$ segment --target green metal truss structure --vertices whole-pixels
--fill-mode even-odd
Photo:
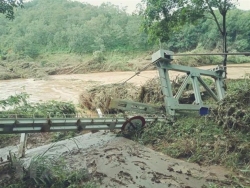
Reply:
[[[159,74],[159,78],[161,83],[161,88],[164,98],[164,104],[166,112],[166,115],[175,115],[177,111],[198,111],[202,109],[209,109],[210,106],[204,105],[201,95],[200,86],[204,86],[203,87],[215,101],[219,101],[223,99],[225,95],[224,86],[224,79],[225,71],[223,67],[217,66],[216,68],[208,70],[204,70],[192,67],[172,64],[171,63],[174,53],[170,51],[164,50],[160,50],[152,55],[152,64],[156,66],[158,70]],[[161,108],[156,106],[125,100],[116,99],[111,102],[110,107],[127,111],[133,111],[141,113],[162,113]],[[186,76],[182,84],[179,89],[174,96],[169,75],[169,71],[176,71],[186,73]],[[191,81],[193,88],[195,99],[194,104],[180,104],[179,100],[183,93],[187,85]],[[201,76],[207,76],[213,78],[216,86],[216,93],[205,83]]]

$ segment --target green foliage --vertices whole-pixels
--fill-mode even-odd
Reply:
[[[96,51],[94,52],[93,53],[93,57],[94,57],[93,61],[97,63],[101,63],[104,62],[105,58],[104,53],[101,51]]]
[[[35,46],[36,47],[31,47],[31,45],[28,49],[27,47],[24,53],[31,58],[36,59],[34,58],[38,57],[39,53],[39,49]]]
[[[63,117],[66,115],[72,115],[76,114],[76,110],[74,105],[71,103],[66,102],[50,101],[49,102],[33,104],[28,102],[29,95],[26,93],[21,93],[13,96],[8,97],[6,100],[0,100],[0,108],[5,109],[5,111],[0,111],[0,116],[2,117],[6,117],[10,115],[11,114],[17,114],[23,117],[33,117],[31,116],[40,117],[48,117],[46,116],[53,117]]]
[[[224,17],[226,15],[228,10],[233,8],[237,0],[214,0],[210,1],[206,0],[181,0],[177,1],[167,0],[144,0],[146,8],[143,14],[144,16],[144,21],[143,26],[149,35],[153,40],[159,40],[165,42],[170,38],[174,31],[182,29],[182,25],[187,24],[194,23],[198,20],[205,17],[205,14],[208,13],[212,16],[221,34],[224,36],[224,29],[222,25],[218,22],[218,18],[215,14],[213,9],[218,9],[220,14]]]
[[[7,18],[11,20],[15,19],[14,18],[14,8],[21,6],[22,8],[23,2],[22,0],[1,0],[0,3],[0,13],[6,15],[6,19]]]
[[[11,96],[4,100],[0,100],[0,118],[16,117],[17,114],[19,118],[20,117],[25,117],[29,118],[36,117],[36,118],[41,117],[74,117],[77,112],[75,106],[71,103],[66,102],[50,101],[42,103],[39,103],[33,104],[28,101],[29,97],[30,96],[26,93],[22,93]],[[18,140],[18,135],[14,134],[16,135],[0,135],[0,147],[1,147],[12,144],[13,142],[15,145],[17,138]],[[52,137],[52,141],[58,141],[63,139],[72,138],[75,134],[75,132],[64,132],[62,133],[54,133]]]
[[[0,16],[0,38],[1,42],[0,46],[1,50],[0,54],[5,54],[5,56],[13,52],[17,55],[24,57],[29,57],[33,59],[46,52],[52,53],[55,52],[74,53],[81,54],[98,51],[126,50],[147,49],[148,47],[146,38],[146,34],[140,33],[140,26],[141,16],[128,14],[123,10],[116,6],[109,3],[105,3],[98,7],[89,4],[64,0],[57,0],[53,1],[45,0],[35,0],[24,3],[25,8],[18,11],[16,15],[16,19],[11,22]]]
[[[0,72],[0,79],[35,77],[41,78],[49,74],[68,73],[59,71],[63,67],[70,67],[68,62],[75,61],[75,57],[82,60],[77,61],[79,64],[90,60],[82,56],[89,56],[93,59],[92,63],[83,64],[84,70],[81,69],[78,73],[100,70],[104,71],[109,70],[130,70],[138,67],[130,67],[126,65],[125,57],[117,57],[116,53],[130,52],[150,50],[160,48],[148,42],[148,36],[146,32],[156,40],[161,39],[161,47],[177,52],[190,51],[201,48],[205,51],[219,51],[222,47],[222,43],[220,39],[220,34],[216,25],[208,14],[204,14],[206,7],[200,9],[196,8],[195,2],[186,7],[181,5],[174,14],[177,18],[170,22],[168,12],[161,12],[161,8],[167,1],[168,5],[167,11],[171,11],[172,8],[177,6],[181,1],[176,2],[167,0],[147,1],[150,5],[145,11],[147,20],[141,15],[134,14],[130,15],[123,10],[109,3],[103,4],[98,7],[84,3],[62,0],[48,1],[35,0],[24,3],[25,9],[19,9],[16,13],[16,19],[10,21],[0,14],[0,56],[6,70]],[[235,10],[228,11],[227,15],[228,39],[229,51],[248,51],[250,48],[249,27],[249,11]],[[221,57],[217,58],[213,58],[191,59],[187,61],[199,62],[208,64],[221,61]],[[234,57],[229,59],[229,62],[245,62],[250,59]],[[214,11],[220,25],[222,22],[219,11]],[[125,58],[121,62],[113,59],[109,62],[110,54],[120,59]],[[23,61],[30,63],[30,68],[25,68],[22,67]],[[143,21],[146,28],[142,33],[140,30],[140,26]],[[58,59],[48,58],[53,53]],[[202,12],[202,19],[195,20]],[[166,19],[161,19],[166,14]],[[88,64],[90,68],[86,71]],[[45,64],[40,62],[48,62]]]
[[[206,18],[199,20],[195,25],[185,24],[183,26],[180,30],[173,33],[170,38],[165,45],[167,49],[177,52],[183,52],[202,49],[209,51],[217,51],[222,49],[222,42],[220,34],[214,22],[210,19],[209,15],[206,15]],[[250,15],[250,11],[246,11],[234,9],[227,12],[227,36],[228,50],[229,52],[246,51],[250,51],[250,40],[248,36],[250,34],[247,28],[250,23],[249,19],[247,19]],[[243,59],[239,56],[233,57],[229,56],[228,62],[239,61],[238,58]],[[219,12],[215,10],[215,14],[218,18],[218,22],[220,23],[222,22],[222,18],[218,16]],[[246,58],[249,62],[249,58],[245,57]]]
[[[0,100],[0,107],[4,109],[8,107],[18,108],[22,106],[26,106],[28,104],[27,100],[29,96],[27,93],[21,93],[19,94],[18,94],[14,96],[10,96],[6,99],[4,100]]]
[[[250,146],[249,148],[250,137],[249,132],[244,132],[225,130],[212,121],[207,121],[206,119],[194,117],[182,116],[174,123],[157,123],[147,127],[141,137],[136,139],[141,143],[148,145],[159,151],[176,158],[186,159],[191,162],[196,162],[200,164],[213,164],[224,165],[239,171],[250,165]],[[249,175],[249,171],[245,170],[245,175]]]
[[[33,157],[29,163],[28,167],[24,167],[23,162],[15,157],[15,156],[11,154],[10,166],[8,174],[12,176],[11,180],[1,182],[2,185],[7,188],[12,188],[16,187],[21,188],[31,187],[35,187],[64,188],[96,188],[97,184],[91,180],[91,177],[87,170],[84,168],[77,170],[68,169],[64,161],[59,157],[54,155],[50,155],[46,154],[49,150],[57,146],[52,145],[50,148],[43,153]]]
[[[163,42],[168,40],[172,34],[175,30],[179,30],[183,24],[188,23],[192,23],[199,18],[203,17],[204,7],[200,6],[199,1],[188,1],[188,3],[184,0],[179,1],[165,0],[144,0],[146,8],[143,14],[144,18],[143,27],[149,35],[150,39],[155,41],[159,40]]]

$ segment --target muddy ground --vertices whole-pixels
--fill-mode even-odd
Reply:
[[[213,182],[224,182],[223,185],[230,184],[230,180],[226,178],[230,176],[227,170],[219,166],[202,167],[197,164],[190,163],[175,159],[169,157],[132,141],[122,137],[118,137],[113,133],[102,131],[95,133],[89,133],[77,137],[73,140],[66,140],[57,142],[53,147],[49,144],[28,150],[24,159],[25,165],[29,164],[31,158],[44,153],[49,156],[53,156],[53,159],[59,158],[63,158],[66,165],[65,168],[73,170],[84,168],[88,169],[88,171],[93,177],[99,183],[101,187],[111,187],[152,188],[157,187],[161,188],[170,187],[196,188],[208,185]],[[10,149],[13,153],[17,151],[17,147],[9,147],[0,149],[0,156],[5,160]]]

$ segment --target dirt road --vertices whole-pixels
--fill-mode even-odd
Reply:
[[[89,87],[101,84],[121,83],[130,77],[135,73],[133,72],[102,72],[100,73],[81,74],[65,75],[60,75],[50,76],[45,80],[23,79],[8,80],[4,80],[0,81],[0,100],[6,98],[11,95],[25,91],[26,92],[31,95],[30,100],[34,102],[53,100],[66,101],[71,101],[76,104],[78,103],[78,97],[81,92]],[[246,64],[234,65],[228,65],[228,78],[236,79],[237,78],[244,78],[245,76],[250,74],[250,63]],[[138,85],[144,84],[147,80],[158,76],[158,70],[154,70],[152,71],[143,71],[140,75],[133,78],[128,82]],[[169,77],[174,78],[178,75],[182,74],[178,72],[171,72]],[[205,66],[199,68],[206,69],[214,68],[216,66]]]

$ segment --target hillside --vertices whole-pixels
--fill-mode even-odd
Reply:
[[[11,21],[0,15],[0,79],[23,78],[28,78],[32,77],[43,78],[49,75],[62,74],[83,73],[103,71],[130,70],[135,71],[150,60],[150,54],[160,48],[159,47],[158,41],[149,43],[147,35],[141,29],[142,16],[135,14],[131,15],[111,4],[103,4],[99,7],[88,4],[63,0],[34,0],[24,4],[24,8],[17,10],[15,19]],[[215,25],[211,19],[203,19],[194,25],[184,25],[180,32],[174,33],[169,41],[165,44],[161,44],[163,49],[169,49],[175,52],[216,52],[221,51],[221,39]],[[242,51],[250,51],[250,46],[249,16],[250,11],[243,11],[235,9],[228,12],[228,38],[229,52]],[[177,59],[176,63],[194,66],[208,64],[221,64],[222,57],[206,56],[208,57],[185,57]],[[248,63],[250,58],[244,57],[229,56],[228,63]]]

